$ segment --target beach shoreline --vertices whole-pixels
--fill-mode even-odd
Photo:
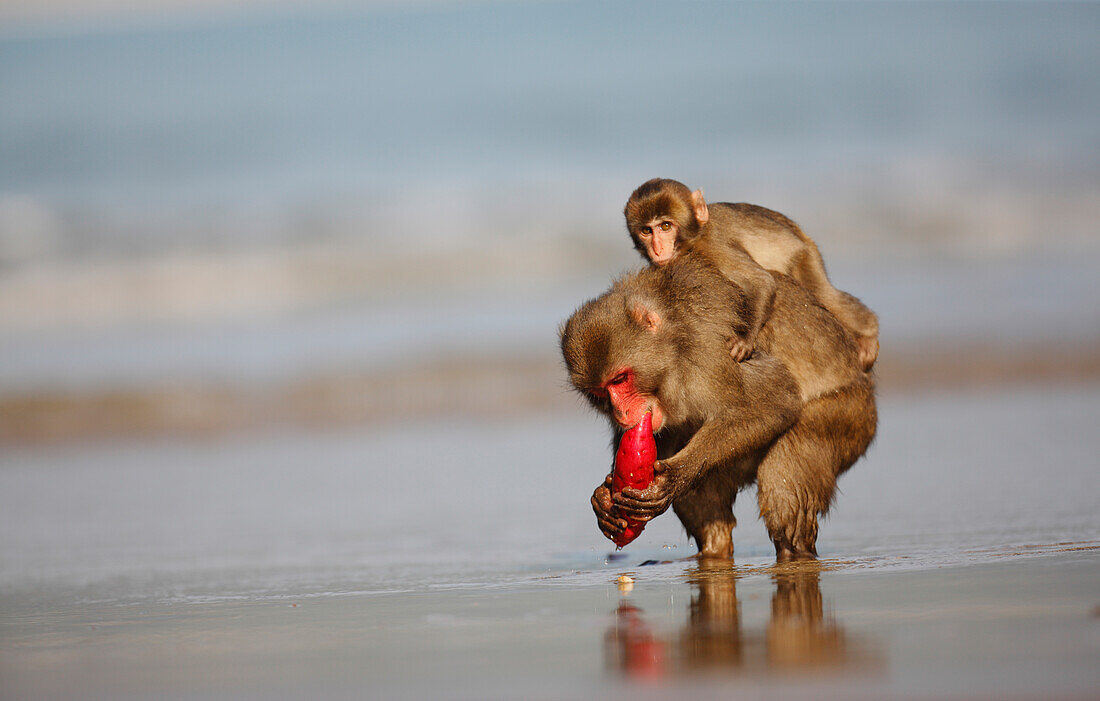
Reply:
[[[286,428],[375,426],[406,422],[422,422],[448,416],[481,417],[488,420],[547,411],[585,411],[568,387],[560,359],[550,353],[476,354],[458,352],[450,356],[379,367],[348,368],[267,382],[181,381],[141,386],[0,393],[0,445],[28,445],[75,441],[165,436],[213,436]],[[1057,343],[1038,341],[1013,345],[970,341],[898,348],[886,344],[874,371],[880,395],[890,397],[939,390],[1044,384],[1067,385],[1095,383],[1100,377],[1100,341]]]

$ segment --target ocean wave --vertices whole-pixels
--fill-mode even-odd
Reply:
[[[0,197],[0,332],[19,333],[146,323],[195,323],[314,310],[333,306],[473,292],[519,284],[557,286],[579,277],[613,273],[638,263],[621,222],[619,197],[605,191],[497,189],[468,186],[416,191],[377,208],[355,201],[328,209],[270,211],[244,222],[233,213],[191,232],[196,223],[185,217],[163,223],[167,232],[145,234],[143,247],[133,244],[124,232],[139,236],[133,221],[118,225],[116,238],[88,239],[87,224],[66,230],[65,215],[30,197]],[[988,260],[1092,257],[1100,254],[1100,204],[1093,181],[1047,190],[916,171],[891,183],[835,184],[827,189],[793,186],[756,201],[793,216],[818,243],[829,265],[886,265],[899,260]],[[716,179],[714,200],[747,189]]]

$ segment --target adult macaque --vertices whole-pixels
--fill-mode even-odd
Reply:
[[[651,179],[632,192],[624,210],[627,227],[638,251],[656,266],[662,266],[684,253],[694,250],[706,257],[728,278],[743,288],[749,305],[744,333],[735,334],[730,343],[730,354],[739,361],[751,356],[760,329],[766,320],[773,304],[776,285],[768,270],[789,275],[805,286],[855,335],[862,369],[868,370],[873,366],[879,351],[877,316],[855,297],[833,287],[827,277],[823,260],[815,243],[791,220],[778,212],[746,203],[716,203],[708,206],[701,190],[692,191],[682,183],[668,179]]]
[[[741,363],[724,351],[730,327],[744,328],[745,294],[704,257],[694,254],[677,256],[672,262],[623,277],[605,294],[582,305],[561,328],[561,346],[572,385],[612,423],[613,445],[650,410],[656,437],[658,460],[654,482],[645,490],[626,489],[612,498],[609,475],[593,494],[592,503],[602,533],[612,540],[625,528],[624,515],[648,521],[672,507],[704,557],[732,557],[733,502],[738,490],[756,480],[760,511],[780,559],[816,556],[817,517],[827,510],[833,498],[836,478],[862,455],[875,434],[876,417],[873,382],[859,365],[854,339],[805,289],[783,274],[773,276],[776,291],[773,307],[756,340],[760,353]]]

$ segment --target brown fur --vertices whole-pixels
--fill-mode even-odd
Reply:
[[[753,312],[744,321],[749,330],[740,336],[750,351],[755,345],[756,336],[771,310],[776,288],[765,271],[779,272],[792,277],[812,292],[856,337],[863,369],[869,370],[877,358],[879,348],[877,316],[854,296],[838,290],[829,281],[819,249],[794,221],[776,211],[745,203],[717,203],[708,205],[709,221],[699,224],[690,189],[678,181],[667,179],[652,179],[633,192],[624,209],[627,226],[636,249],[646,258],[646,249],[639,237],[640,229],[655,218],[667,216],[677,224],[676,252],[682,254],[695,250],[709,259],[732,281],[743,286]]]
[[[722,351],[729,328],[743,323],[744,293],[726,279],[705,257],[684,254],[664,267],[647,269],[620,279],[603,295],[582,305],[562,327],[561,344],[571,382],[599,411],[612,418],[609,401],[589,394],[613,368],[628,366],[636,371],[639,390],[658,402],[666,421],[656,436],[663,487],[650,487],[646,500],[615,496],[619,511],[650,517],[671,506],[705,557],[732,557],[733,501],[739,489],[756,480],[761,512],[780,559],[816,555],[817,517],[827,511],[833,499],[836,478],[862,455],[874,436],[876,420],[873,379],[860,368],[854,339],[805,289],[786,276],[775,275],[776,292],[773,310],[758,338],[759,353],[739,364]],[[611,496],[604,483],[593,496],[593,505],[606,535]],[[634,310],[640,306],[662,321],[655,331],[638,322]],[[623,430],[612,421],[614,446]]]

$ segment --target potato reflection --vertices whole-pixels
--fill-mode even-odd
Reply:
[[[605,637],[605,659],[607,667],[633,678],[650,680],[673,674],[730,671],[744,673],[774,671],[850,669],[867,665],[873,658],[864,645],[854,645],[832,615],[826,615],[820,584],[821,565],[817,562],[800,562],[775,567],[770,571],[774,588],[770,604],[770,614],[766,628],[742,630],[740,605],[736,589],[739,572],[730,562],[702,562],[687,574],[694,591],[689,606],[687,623],[678,635],[659,636],[646,620],[643,611],[625,598],[621,601]]]
[[[657,679],[664,676],[667,672],[666,646],[655,635],[645,620],[641,610],[624,600],[615,611],[615,620],[605,636],[605,662],[609,669],[620,670],[629,677],[641,679]]]

